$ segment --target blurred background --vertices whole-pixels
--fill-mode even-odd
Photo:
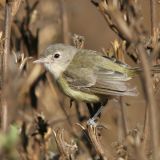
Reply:
[[[37,117],[42,118],[52,129],[57,130],[57,128],[64,129],[65,139],[69,140],[81,138],[83,130],[76,123],[84,125],[89,116],[86,104],[73,102],[71,107],[70,99],[61,93],[58,89],[51,75],[45,72],[43,66],[33,64],[32,61],[36,59],[43,54],[44,49],[50,44],[59,43],[67,43],[73,45],[72,37],[75,34],[85,37],[84,48],[99,51],[112,49],[115,40],[121,41],[120,39],[108,26],[102,15],[96,7],[88,0],[34,0],[27,0],[21,2],[19,9],[13,20],[11,32],[11,59],[9,65],[9,75],[7,81],[7,85],[4,90],[9,108],[8,119],[8,123],[17,123],[25,133],[26,137],[33,134],[38,122]],[[123,135],[121,111],[119,99],[115,98],[115,99],[110,100],[104,109],[98,122],[107,128],[102,130],[100,140],[103,148],[116,155],[113,145],[116,142],[121,142]],[[130,131],[136,129],[140,132],[142,132],[144,123],[146,100],[142,88],[141,82],[139,77],[136,78],[130,82],[133,87],[137,87],[139,94],[135,97],[123,97],[124,111],[127,124],[127,130]],[[139,0],[138,3],[139,8],[142,12],[142,20],[146,29],[149,34],[151,29],[150,18],[150,0]],[[90,158],[90,152],[85,143],[83,144],[77,140],[82,149],[79,155],[79,159]],[[3,0],[0,0],[0,33],[3,33],[4,27],[4,8],[5,4]],[[30,152],[28,143],[23,145],[20,150],[23,152],[20,159],[24,159],[28,153],[31,157],[35,148]],[[49,151],[53,153],[58,153],[54,136],[51,136]],[[132,60],[131,58],[125,55],[125,62],[132,66],[138,66]],[[79,116],[79,111],[82,116],[86,117],[85,121],[80,121]],[[3,43],[3,36],[1,39],[1,43]],[[26,148],[27,154],[24,148]]]

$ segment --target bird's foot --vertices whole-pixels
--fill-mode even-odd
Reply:
[[[87,125],[97,126],[97,118],[95,117],[90,118],[87,122]]]

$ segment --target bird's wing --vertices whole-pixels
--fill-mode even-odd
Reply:
[[[100,53],[94,51],[86,50],[80,50],[74,57],[72,61],[64,73],[65,78],[70,86],[74,89],[79,90],[90,93],[105,95],[117,95],[119,96],[128,95],[132,96],[136,94],[136,90],[130,87],[129,83],[127,82],[130,78],[128,74],[128,68],[124,64],[120,64],[113,61],[108,58],[103,57]]]
[[[76,66],[73,66],[75,67],[71,69],[67,69],[64,73],[65,78],[67,81],[70,87],[76,90],[84,91],[84,92],[97,94],[104,95],[114,95],[119,96],[128,95],[133,96],[136,94],[136,90],[130,87],[128,81],[127,83],[128,78],[126,78],[126,75],[122,73],[116,71],[98,68],[96,69],[95,70],[94,65],[92,69],[90,68],[76,68]]]

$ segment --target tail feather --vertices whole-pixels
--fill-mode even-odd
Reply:
[[[142,72],[143,70],[143,68],[139,67],[136,67],[129,69],[129,73],[128,71],[129,76],[133,77]],[[152,65],[151,72],[154,73],[160,73],[160,65],[154,65],[153,67]]]
[[[154,73],[160,73],[160,65],[159,64],[157,65],[152,66],[151,72],[152,71]]]

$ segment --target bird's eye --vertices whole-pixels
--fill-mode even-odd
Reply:
[[[60,57],[60,53],[56,53],[54,56],[54,58],[59,58]]]

